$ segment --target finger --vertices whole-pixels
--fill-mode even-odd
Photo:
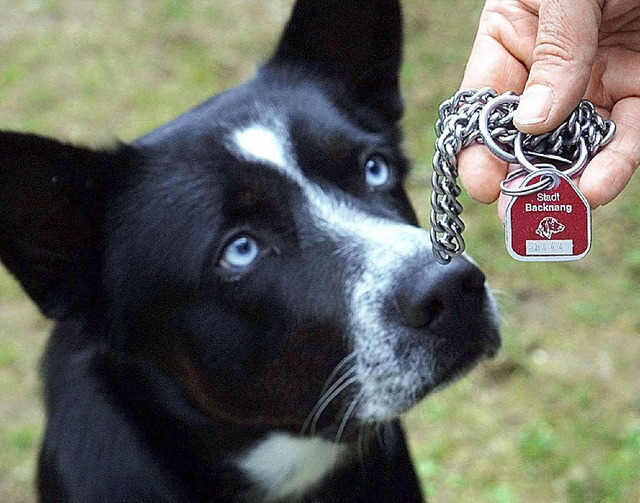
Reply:
[[[504,13],[494,10],[493,3],[500,3],[488,1],[482,15],[478,30],[460,87],[468,89],[479,89],[485,87],[490,87],[501,93],[508,91],[521,92],[528,76],[528,71],[519,55],[529,53],[534,49],[535,33],[530,27],[535,25],[530,18],[528,22],[521,21],[521,17],[532,16],[528,12],[516,15],[512,13],[509,15],[517,17],[520,21],[506,20]]]
[[[640,97],[631,97],[622,100],[616,104],[612,110],[611,119],[615,121],[617,127],[615,135],[611,142],[600,151],[587,166],[581,176],[578,186],[593,208],[606,204],[613,200],[624,188],[637,168],[640,161],[640,127],[637,119],[640,115]]]
[[[485,146],[478,144],[471,144],[460,152],[457,157],[458,163],[458,169],[462,186],[466,189],[471,198],[479,202],[486,203],[491,203],[496,200],[500,192],[500,182],[505,178],[507,171],[507,164],[491,154]]]
[[[492,2],[488,1],[483,12],[478,31],[465,71],[461,88],[476,89],[487,87],[494,88],[499,94],[508,90],[521,90],[526,80],[527,74],[526,68],[510,53],[500,41],[504,35],[501,31],[505,25],[510,26],[499,13],[493,10]],[[472,198],[483,203],[492,203],[498,198],[500,182],[504,179],[507,169],[506,163],[498,159],[483,146],[478,144],[471,144],[457,155],[458,170],[461,184]]]
[[[585,98],[591,100],[598,106],[600,114],[605,115],[613,108],[614,104],[628,97],[637,96],[640,92],[640,52],[636,50],[631,50],[621,44],[619,46],[605,47],[600,48],[592,70],[591,80],[585,94]],[[625,32],[621,34],[632,40],[635,36]],[[637,33],[640,33],[640,13],[637,23],[639,28]],[[637,8],[640,12],[640,2]]]
[[[541,134],[559,125],[578,104],[584,95],[588,85],[598,45],[598,33],[601,17],[601,11],[596,0],[546,0],[541,3],[539,14],[539,27],[529,76],[526,87],[514,116],[514,124],[525,133]]]
[[[504,225],[506,213],[506,209],[509,203],[513,197],[511,196],[507,196],[501,192],[498,199],[498,203],[496,206],[497,212],[500,219]],[[511,181],[507,183],[511,186]]]
[[[509,196],[500,191],[498,200],[497,209],[498,215],[502,222],[505,223],[505,216],[507,207],[509,203],[510,203],[514,196]],[[516,188],[520,186],[526,174],[513,178],[504,183],[506,187],[512,189]],[[507,167],[509,172],[520,168],[520,166],[515,164],[511,164]]]
[[[490,87],[501,93],[508,91],[521,92],[528,76],[528,70],[522,62],[525,55],[533,50],[535,39],[535,22],[537,18],[531,11],[522,10],[521,6],[504,13],[505,2],[488,0],[483,11],[475,41],[465,71],[461,87],[468,89],[478,89]],[[458,169],[461,183],[473,199],[485,203],[492,203],[498,198],[500,182],[504,179],[507,171],[506,163],[498,159],[483,146],[473,143],[458,155]]]

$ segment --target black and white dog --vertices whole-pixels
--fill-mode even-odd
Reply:
[[[429,393],[443,386],[498,350],[500,342],[494,307],[482,273],[466,259],[442,267],[433,260],[428,233],[420,229],[401,184],[409,168],[399,146],[402,105],[398,84],[402,39],[401,13],[397,0],[299,0],[275,53],[251,81],[219,95],[129,145],[102,151],[80,148],[29,134],[0,133],[0,257],[46,316],[58,320],[44,359],[47,424],[38,473],[40,499],[47,502],[410,502],[423,500],[397,417]]]

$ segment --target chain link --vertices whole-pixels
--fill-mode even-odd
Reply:
[[[465,244],[462,233],[466,227],[460,217],[463,208],[458,199],[462,191],[457,183],[458,173],[457,156],[460,151],[474,141],[486,145],[493,154],[508,163],[520,165],[522,171],[533,171],[537,169],[559,169],[569,176],[576,176],[600,148],[610,141],[615,132],[615,124],[599,115],[591,102],[583,100],[562,124],[550,132],[540,135],[524,135],[513,124],[513,114],[520,98],[510,91],[499,96],[493,89],[485,88],[477,91],[469,90],[460,91],[440,105],[438,119],[436,123],[436,138],[433,166],[431,204],[431,237],[434,255],[438,262],[445,264],[463,253]],[[517,189],[508,190],[502,185],[503,191],[515,196],[519,195]]]

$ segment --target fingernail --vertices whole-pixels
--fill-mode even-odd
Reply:
[[[554,94],[552,89],[548,86],[541,84],[533,84],[525,90],[520,99],[519,104],[514,114],[514,121],[521,124],[526,125],[537,124],[543,122],[548,118],[554,99]]]

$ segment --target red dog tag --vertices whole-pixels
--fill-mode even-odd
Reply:
[[[568,261],[583,258],[589,251],[591,244],[591,212],[589,204],[573,182],[558,170],[541,170],[529,174],[524,180],[519,190],[526,194],[515,196],[507,206],[505,224],[505,234],[507,250],[512,257],[521,261]],[[543,186],[540,190],[534,190],[537,185]]]

